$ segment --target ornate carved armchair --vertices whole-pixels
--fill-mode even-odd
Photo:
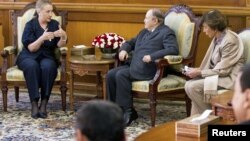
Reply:
[[[220,89],[222,90],[218,90],[218,95],[212,97],[211,101],[213,112],[214,110],[214,115],[220,116],[224,119],[226,120],[230,120],[235,122],[236,121],[232,106],[231,102],[234,91],[232,90],[224,89]],[[244,46],[244,49],[245,63],[249,63],[250,61],[250,42],[249,38],[250,34],[250,28],[246,28],[239,32],[238,34],[242,41]]]
[[[151,125],[155,127],[156,109],[157,99],[182,100],[186,100],[186,106],[187,116],[191,115],[190,114],[191,104],[191,100],[186,96],[184,88],[185,83],[186,79],[180,71],[184,65],[193,66],[194,64],[197,45],[198,37],[200,30],[200,20],[197,18],[195,16],[190,8],[184,5],[177,5],[172,7],[166,12],[165,23],[167,25],[174,31],[176,35],[180,53],[178,56],[166,56],[162,59],[156,60],[157,67],[157,71],[154,78],[149,81],[134,81],[132,84],[132,92],[135,97],[142,97],[147,95],[150,101],[149,101],[151,112]],[[175,73],[166,75],[167,77],[164,76],[164,71],[167,67],[171,67]]]
[[[17,103],[19,100],[19,86],[26,86],[26,85],[23,73],[20,69],[18,69],[16,65],[10,65],[16,63],[11,62],[11,59],[15,61],[16,57],[22,49],[23,47],[21,40],[23,31],[26,23],[32,18],[35,12],[35,2],[25,5],[24,9],[20,10],[15,10],[11,12],[12,16],[13,32],[13,46],[9,46],[4,48],[4,49],[1,53],[2,58],[3,56],[3,64],[1,74],[1,88],[3,96],[3,103],[4,111],[7,111],[7,95],[9,86],[13,86],[15,90],[15,96]],[[63,47],[55,51],[56,55],[60,61],[60,65],[58,69],[58,72],[57,77],[55,81],[55,85],[60,85],[61,96],[62,100],[62,108],[65,112],[66,108],[66,93],[67,89],[66,82],[66,60],[67,48]],[[57,20],[60,24],[63,29],[67,28],[66,27],[67,21],[67,12],[65,11],[59,11],[61,12],[56,11],[56,7],[54,5],[54,12],[53,19]]]
[[[246,63],[249,63],[250,61],[250,39],[249,41],[250,33],[250,28],[247,28],[245,29],[240,32],[238,33],[240,34],[238,34],[241,39],[242,39],[244,47],[244,55],[246,58]]]
[[[250,34],[250,28],[246,28],[246,29],[241,30],[238,34],[242,41],[244,46],[244,52],[245,60],[246,62],[244,63],[250,63],[250,42],[249,38]],[[222,90],[218,90],[218,94],[223,94],[228,93],[229,90],[227,89],[220,89]]]

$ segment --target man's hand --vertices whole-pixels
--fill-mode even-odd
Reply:
[[[119,59],[120,61],[124,61],[127,60],[128,56],[128,53],[124,50],[123,50],[119,52]]]
[[[142,60],[144,61],[142,62],[148,63],[152,61],[151,58],[151,56],[149,55],[145,55]]]

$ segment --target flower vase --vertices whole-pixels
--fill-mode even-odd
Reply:
[[[102,58],[111,59],[114,57],[117,50],[118,49],[108,48],[100,48],[100,49],[102,53]]]

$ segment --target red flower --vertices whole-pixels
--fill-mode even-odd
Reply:
[[[115,49],[120,48],[123,43],[125,42],[124,38],[119,35],[115,33],[104,33],[104,34],[96,36],[92,42],[92,46],[100,48],[111,48]]]

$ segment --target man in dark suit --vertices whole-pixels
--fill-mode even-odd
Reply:
[[[122,46],[119,51],[119,59],[122,61],[127,61],[124,65],[113,69],[108,72],[106,82],[107,80],[107,95],[109,100],[117,103],[122,109],[124,113],[124,119],[127,126],[134,120],[138,118],[137,112],[133,109],[133,98],[131,94],[132,85],[132,81],[139,80],[151,80],[154,76],[156,72],[156,65],[154,61],[167,55],[178,55],[178,47],[175,34],[171,29],[164,24],[164,17],[162,13],[159,9],[149,9],[146,14],[144,21],[145,25],[145,29],[141,30],[137,36],[129,41],[126,41]],[[133,56],[131,60],[132,61],[128,61],[128,53],[133,51]]]
[[[234,95],[232,100],[232,104],[237,122],[241,124],[245,124],[250,125],[250,79],[249,75],[250,69],[250,64],[248,64],[243,68],[242,72],[239,73],[237,78],[236,81],[234,89]]]

